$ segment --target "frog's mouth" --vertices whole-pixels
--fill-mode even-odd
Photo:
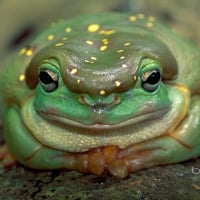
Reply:
[[[56,149],[69,152],[85,152],[91,149],[108,146],[117,146],[123,149],[131,145],[141,142],[166,134],[177,126],[185,115],[185,111],[183,111],[183,102],[185,102],[185,96],[177,90],[172,89],[169,93],[172,103],[168,111],[166,107],[156,112],[151,113],[147,113],[141,116],[138,116],[126,121],[124,121],[118,124],[101,124],[95,123],[88,125],[84,125],[79,122],[67,119],[61,116],[53,116],[46,113],[38,113],[33,106],[33,99],[27,100],[22,109],[22,118],[25,125],[33,137],[45,146]]]
[[[153,120],[158,119],[165,115],[170,109],[170,104],[169,106],[163,107],[155,111],[142,113],[142,114],[133,117],[133,118],[119,122],[110,124],[104,122],[104,116],[97,113],[97,117],[94,116],[94,121],[89,124],[85,124],[66,117],[61,115],[50,112],[39,111],[35,111],[44,119],[45,119],[51,123],[57,123],[65,128],[69,127],[73,127],[80,128],[82,132],[83,130],[84,129],[89,130],[96,131],[95,133],[99,134],[103,131],[116,129],[128,127],[146,121],[150,119]]]

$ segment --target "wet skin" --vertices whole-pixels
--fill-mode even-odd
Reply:
[[[62,21],[50,28],[40,35],[27,47],[20,50],[3,68],[0,75],[0,101],[6,145],[1,148],[0,153],[1,162],[6,166],[13,164],[15,159],[28,167],[38,169],[65,169],[100,175],[106,170],[114,176],[121,178],[127,177],[129,173],[160,164],[173,163],[200,156],[200,62],[199,49],[158,22],[152,17],[145,17],[142,13],[134,16],[123,14],[106,13],[79,17],[66,21]]]

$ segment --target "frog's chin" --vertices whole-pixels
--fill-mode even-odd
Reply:
[[[130,126],[150,120],[154,120],[155,119],[160,118],[166,114],[169,111],[170,107],[171,106],[167,106],[154,111],[144,112],[139,115],[133,116],[130,119],[121,121],[116,123],[107,123],[103,121],[95,120],[95,119],[89,124],[85,124],[78,121],[73,120],[65,116],[59,115],[59,114],[37,111],[38,114],[44,119],[50,122],[51,123],[59,123],[59,125],[65,127],[69,127],[69,126],[78,128],[83,129],[88,129],[96,131],[100,131],[112,129],[116,129]]]

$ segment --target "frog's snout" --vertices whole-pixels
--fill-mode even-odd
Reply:
[[[107,96],[97,96],[93,97],[87,94],[84,94],[80,96],[79,101],[80,103],[89,107],[95,111],[98,110],[106,110],[110,109],[120,103],[121,99],[119,95],[115,94],[111,94]]]

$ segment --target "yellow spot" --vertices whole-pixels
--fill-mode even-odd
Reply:
[[[65,41],[69,38],[66,37],[63,37],[62,40]]]
[[[133,78],[136,82],[137,79],[136,74],[135,76],[134,74]]]
[[[73,69],[72,69],[70,73],[73,75],[73,74],[77,73],[78,70],[75,68]]]
[[[101,30],[100,29],[99,34],[105,34],[105,30]]]
[[[128,66],[126,64],[122,64],[122,66],[123,68],[127,68]]]
[[[144,19],[145,15],[144,17],[144,14],[140,13],[137,15],[139,19]]]
[[[49,61],[49,59],[45,59],[44,58],[43,63],[48,63]]]
[[[25,79],[25,75],[23,74],[22,73],[19,77],[19,81],[24,81]]]
[[[125,59],[125,56],[121,56],[120,59],[121,60]]]
[[[154,22],[155,21],[155,17],[151,16],[149,16],[148,19],[150,22]]]
[[[27,57],[28,56],[32,56],[33,52],[33,50],[32,49],[28,49],[26,52]]]
[[[101,95],[105,95],[106,94],[105,90],[100,90],[99,93]]]
[[[103,44],[106,45],[109,43],[109,40],[106,38],[102,40]]]
[[[100,27],[99,24],[92,24],[87,27],[88,32],[94,32],[98,31]]]
[[[90,58],[93,60],[97,60],[97,58],[93,56]]]
[[[152,22],[148,22],[147,21],[146,26],[149,28],[153,27],[153,23]]]
[[[78,78],[77,83],[78,84],[80,84],[80,80]]]
[[[99,34],[106,35],[111,35],[117,32],[114,30],[101,30],[100,29]]]
[[[54,35],[50,34],[52,35],[48,35],[47,39],[50,41],[54,39]]]
[[[61,42],[60,43],[56,43],[55,45],[56,47],[63,46],[65,44]]]
[[[117,50],[117,53],[121,53],[125,51],[122,49],[119,50]]]
[[[23,48],[19,51],[19,55],[23,55],[25,53],[27,49],[25,48]]]
[[[90,63],[90,61],[88,60],[84,60],[85,63]]]
[[[93,45],[94,44],[93,41],[89,40],[86,40],[86,43],[89,45]]]
[[[124,46],[128,46],[132,43],[128,42],[123,44]]]
[[[121,82],[119,81],[115,81],[116,88],[117,86],[118,88],[121,84]]]
[[[133,21],[132,22],[137,20],[137,17],[135,16],[130,16],[129,19],[129,21]]]
[[[104,45],[100,47],[100,51],[105,51],[106,50],[108,46],[106,45]]]
[[[65,30],[65,32],[69,33],[70,32],[73,30],[69,27],[68,26]]]

